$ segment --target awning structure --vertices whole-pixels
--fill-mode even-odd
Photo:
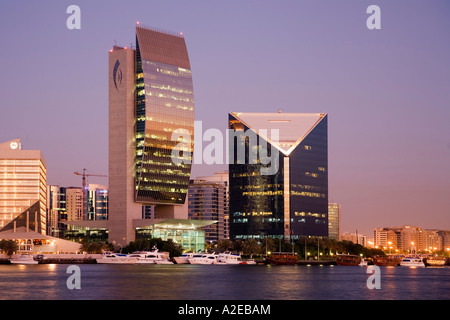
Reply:
[[[18,228],[0,232],[0,240],[17,240],[19,244],[19,251],[24,252],[24,251],[32,253],[78,253],[81,247],[80,243],[70,241],[41,234],[24,227],[20,227]]]

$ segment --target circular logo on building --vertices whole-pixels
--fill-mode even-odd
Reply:
[[[10,148],[13,149],[17,149],[18,147],[18,143],[16,142],[11,142],[10,144]]]

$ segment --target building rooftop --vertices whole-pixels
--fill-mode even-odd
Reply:
[[[234,112],[230,114],[240,121],[249,128],[254,131],[286,155],[289,155],[295,148],[322,119],[327,115],[323,113],[284,113],[280,112],[276,113],[250,113]],[[279,142],[275,143],[269,138],[272,129],[279,129]],[[260,130],[266,130],[265,132]]]

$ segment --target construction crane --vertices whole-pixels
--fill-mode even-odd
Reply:
[[[86,185],[86,177],[91,176],[103,177],[107,177],[106,175],[88,174],[86,172],[86,168],[85,170],[84,168],[82,173],[78,172],[74,172],[75,175],[81,175],[82,177],[82,184],[83,192],[85,191]]]
[[[85,169],[84,168],[82,173],[78,172],[74,172],[75,175],[81,175],[82,177],[82,195],[83,215],[83,219],[87,219],[87,212],[86,193],[86,177],[90,176],[103,177],[108,177],[105,175],[91,174],[87,174]]]

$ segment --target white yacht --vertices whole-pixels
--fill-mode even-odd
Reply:
[[[188,259],[189,263],[192,264],[199,264],[206,265],[213,264],[215,263],[217,259],[217,255],[215,254],[203,254],[201,255],[195,255],[191,258]]]
[[[174,260],[176,264],[189,264],[189,258],[195,257],[193,256],[196,255],[202,256],[201,255],[190,252],[188,252],[181,255],[182,256],[174,257],[173,260]]]
[[[425,264],[422,257],[406,256],[408,257],[403,258],[400,263],[400,266],[420,267],[425,267]]]
[[[119,253],[105,253],[102,258],[95,259],[98,264],[136,264],[138,258],[134,257],[129,257],[128,255]]]
[[[10,263],[13,264],[26,264],[28,265],[33,264],[38,264],[38,261],[34,259],[32,255],[25,254],[21,254],[19,257],[12,259],[10,259]]]
[[[137,260],[136,264],[173,264],[173,262],[169,260],[169,259],[166,254],[162,252],[158,252],[158,249],[154,247],[152,251],[137,251],[132,253],[127,256],[129,257],[138,259]]]
[[[239,254],[226,253],[222,253],[218,255],[216,260],[214,263],[214,264],[225,265],[234,265],[239,264],[242,262],[241,255]]]

